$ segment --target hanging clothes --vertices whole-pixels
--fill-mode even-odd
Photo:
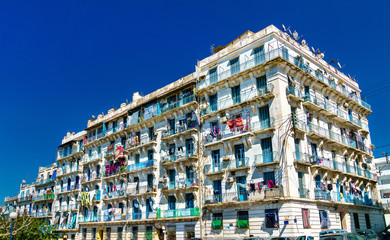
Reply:
[[[234,132],[235,122],[234,120],[230,120],[226,122],[228,123],[227,124],[231,132]]]
[[[235,122],[235,124],[237,128],[237,130],[242,131],[244,128],[244,122],[242,117],[240,117],[234,120]]]

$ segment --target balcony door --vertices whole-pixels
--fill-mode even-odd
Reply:
[[[234,146],[235,151],[236,167],[237,168],[245,166],[245,151],[244,146],[243,144],[239,144]]]
[[[246,185],[247,184],[246,180],[246,176],[241,176],[236,178],[237,184],[238,200],[241,201],[245,201],[247,200],[247,196]]]

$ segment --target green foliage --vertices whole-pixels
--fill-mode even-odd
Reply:
[[[25,217],[19,217],[14,223],[14,227],[13,229],[17,231],[16,235],[13,235],[12,240],[48,240],[59,239],[52,231],[54,227],[47,222],[40,219],[32,218],[24,216]],[[9,219],[1,218],[0,221],[0,234],[7,234],[8,236],[4,237],[0,237],[0,240],[9,240],[9,235],[10,228],[4,228],[5,222],[9,222]],[[10,224],[5,224],[8,225]]]

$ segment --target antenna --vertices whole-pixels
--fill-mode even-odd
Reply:
[[[213,54],[214,53],[215,45],[216,44],[212,44],[210,48],[210,52]]]
[[[342,67],[339,61],[337,63],[338,68],[342,69],[342,68],[346,66],[344,64]]]

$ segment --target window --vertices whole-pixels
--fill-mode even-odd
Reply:
[[[190,240],[195,238],[195,225],[185,225],[185,234],[186,232],[185,238],[186,240]]]
[[[167,240],[176,240],[176,226],[174,225],[171,225],[167,226]]]
[[[124,227],[118,227],[117,234],[117,238],[118,240],[122,240],[123,228]]]
[[[266,106],[259,108],[259,113],[260,129],[265,129],[271,127],[270,115],[269,111],[269,107],[267,104]]]
[[[265,184],[266,182],[268,186],[269,185],[268,182],[272,185],[273,184],[275,184],[275,176],[274,171],[270,171],[272,172],[264,172],[264,178]],[[271,182],[272,180],[272,183]]]
[[[231,88],[232,94],[233,104],[237,104],[241,102],[240,89],[240,85],[236,86]]]
[[[231,70],[231,75],[233,75],[240,72],[240,68],[239,57],[235,58],[229,61],[230,69],[231,69],[230,72]]]
[[[148,160],[151,161],[154,159],[154,151],[152,150],[148,150]]]
[[[97,229],[96,228],[92,228],[92,239],[95,240],[96,238],[96,233]]]
[[[186,152],[186,157],[192,157],[194,154],[194,149],[193,140],[191,139],[187,139],[185,140]]]
[[[289,59],[288,49],[286,47],[282,46],[282,57],[287,60]]]
[[[153,189],[153,183],[154,179],[153,174],[148,174],[147,177],[147,185],[149,189]]]
[[[264,94],[267,93],[267,80],[265,75],[257,78],[256,77],[256,81],[257,87],[258,89],[260,94]]]
[[[85,228],[83,228],[83,239],[85,240],[87,237],[87,229]]]
[[[304,228],[310,228],[310,224],[309,211],[308,209],[302,209],[302,213],[303,225]]]
[[[268,209],[266,210],[265,211],[265,216],[266,224],[266,228],[279,228],[279,222],[278,213],[278,209]]]
[[[209,70],[209,78],[210,84],[212,84],[218,81],[217,67],[214,68]]]
[[[272,140],[270,137],[268,138],[261,139],[261,144],[263,163],[267,163],[272,162],[274,161],[273,156],[272,144]]]
[[[222,167],[220,163],[220,150],[213,150],[211,155],[212,155],[213,171],[214,172],[221,171],[222,169]]]
[[[254,55],[255,59],[255,64],[257,65],[265,62],[265,58],[264,45],[263,45],[259,47],[254,49],[253,52],[255,56]]]
[[[194,208],[194,197],[193,193],[189,193],[185,195],[186,208]]]
[[[240,229],[244,229],[249,228],[249,216],[248,211],[238,211],[237,214],[237,228]]]
[[[214,95],[213,95],[209,97],[210,107],[210,112],[213,112],[218,110],[217,107],[218,107],[217,104],[217,94],[216,94]]]
[[[72,240],[75,240],[75,234],[72,234],[71,237]]]
[[[109,239],[111,238],[111,228],[106,228],[106,238]]]
[[[149,140],[152,141],[153,141],[154,137],[154,128],[152,127],[148,129],[149,136]]]
[[[321,228],[328,228],[329,224],[329,220],[327,211],[323,210],[319,210],[320,222]]]
[[[370,218],[369,214],[365,214],[366,227],[367,229],[371,229],[371,225]]]
[[[137,240],[138,238],[138,227],[132,227],[132,238],[133,240]]]
[[[146,230],[145,235],[146,240],[152,240],[153,238],[153,226],[146,226]]]
[[[355,229],[358,230],[360,229],[360,225],[359,220],[358,213],[353,213],[353,217],[354,221]]]
[[[217,213],[213,213],[212,218],[212,228],[215,230],[222,230],[223,228],[223,213],[221,212]]]
[[[168,208],[169,210],[173,210],[176,209],[176,200],[175,196],[171,195],[169,196],[168,197]]]

